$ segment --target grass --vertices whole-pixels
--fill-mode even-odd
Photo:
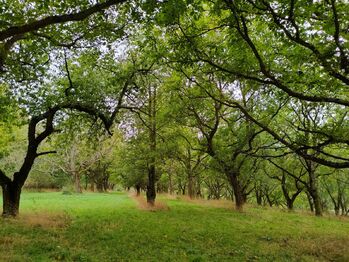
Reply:
[[[280,210],[249,207],[242,213],[232,210],[228,204],[221,205],[216,202],[189,201],[163,197],[161,206],[166,207],[159,210],[151,211],[140,208],[137,200],[122,193],[101,194],[95,193],[85,193],[81,195],[64,195],[58,192],[49,193],[24,193],[22,197],[20,218],[14,220],[0,219],[0,261],[149,261],[349,261],[349,220],[344,218],[325,217],[319,218],[307,214],[291,213]]]

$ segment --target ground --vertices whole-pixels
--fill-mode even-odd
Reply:
[[[124,193],[112,193],[108,194],[86,193],[79,195],[65,195],[59,192],[44,193],[24,193],[22,197],[20,218],[14,220],[0,219],[0,261],[174,261],[349,261],[349,220],[345,218],[327,217],[318,218],[308,214],[297,212],[289,212],[277,209],[248,207],[242,212],[235,212],[228,203],[220,202],[188,201],[181,199],[162,197],[161,210],[145,210],[142,203]]]

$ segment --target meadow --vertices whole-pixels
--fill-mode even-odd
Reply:
[[[0,219],[0,261],[175,261],[349,261],[349,222],[348,218],[330,216],[318,217],[302,212],[289,212],[285,210],[248,206],[241,212],[235,211],[228,201],[190,201],[173,197],[160,196],[161,204],[157,210],[148,210],[142,201],[125,193],[89,193],[65,195],[60,192],[26,193],[22,195],[20,215],[17,219]]]

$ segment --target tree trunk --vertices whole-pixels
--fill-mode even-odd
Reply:
[[[169,177],[169,191],[170,195],[173,195],[174,193],[173,184],[171,170],[168,175]]]
[[[256,186],[255,185],[255,190],[256,200],[258,205],[262,205],[262,193],[260,189]]]
[[[288,210],[293,210],[293,206],[295,199],[295,197],[290,197],[288,188],[287,187],[286,181],[286,177],[284,173],[283,173],[281,181],[281,185],[283,194],[286,201],[286,203]]]
[[[2,216],[5,217],[15,217],[18,215],[19,211],[20,196],[21,192],[21,187],[15,183],[11,182],[6,184],[2,186],[3,198],[3,212]]]
[[[100,193],[104,192],[104,187],[103,182],[99,181],[98,180],[96,184],[97,190],[99,193]]]
[[[134,187],[136,188],[137,196],[140,196],[141,190],[140,184],[139,186],[138,184]]]
[[[273,202],[270,197],[268,192],[266,192],[265,195],[268,203],[271,208],[273,206]]]
[[[149,119],[149,148],[151,156],[149,160],[148,169],[148,179],[146,196],[147,198],[147,203],[153,207],[155,203],[156,193],[155,183],[156,185],[156,155],[155,157],[156,149],[156,139],[157,135],[156,118],[156,87],[149,87],[148,92],[149,97],[148,98],[149,105],[148,109]]]
[[[309,192],[313,200],[314,208],[316,217],[317,216],[322,216],[322,211],[321,200],[318,192],[317,181],[316,176],[314,172],[309,172]]]
[[[286,201],[287,207],[289,210],[293,210],[293,207],[294,201],[291,200],[293,199],[287,199]]]
[[[235,201],[235,205],[237,210],[242,210],[245,200],[243,192],[242,187],[238,178],[238,175],[240,175],[236,172],[230,172],[229,175],[229,179],[234,192]]]
[[[198,175],[196,181],[196,186],[197,184],[196,189],[196,196],[197,198],[201,198],[203,197],[201,191],[201,182],[200,175]]]
[[[155,185],[156,181],[155,172],[155,166],[153,165],[151,165],[148,170],[148,180],[146,196],[147,198],[147,203],[152,206],[155,204],[156,194],[156,190]]]
[[[82,193],[81,183],[80,178],[80,174],[78,172],[74,172],[74,180],[75,192],[78,193]]]
[[[188,179],[188,194],[191,200],[192,199],[195,197],[194,182],[194,178],[192,174],[190,173],[189,172]]]
[[[311,212],[314,212],[314,206],[312,197],[308,191],[306,191],[306,193],[308,200],[309,205]]]
[[[317,189],[316,189],[311,193],[313,200],[314,204],[315,214],[317,216],[322,216],[322,211],[321,200],[318,193]]]

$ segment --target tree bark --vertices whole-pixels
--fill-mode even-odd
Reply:
[[[309,207],[312,213],[313,211],[314,213],[314,206],[312,197],[308,191],[306,191],[307,199],[308,199]]]
[[[78,193],[82,193],[81,183],[80,178],[80,174],[78,172],[74,172],[74,180],[75,192]]]
[[[169,192],[171,196],[172,194],[173,196],[174,192],[173,184],[171,170],[168,175],[169,177]]]
[[[309,193],[311,196],[313,200],[314,208],[316,217],[317,216],[322,216],[322,209],[321,200],[318,192],[317,181],[315,173],[312,171],[313,172],[309,172]]]
[[[262,193],[260,189],[256,188],[255,187],[256,200],[258,205],[262,205]]]
[[[188,194],[191,200],[192,199],[195,197],[194,182],[194,178],[192,174],[190,172],[188,175]]]
[[[156,194],[155,182],[156,183],[155,165],[150,165],[150,166],[148,169],[148,180],[146,196],[147,198],[147,203],[152,206],[155,204]]]
[[[15,217],[18,215],[19,211],[20,196],[21,192],[21,187],[17,184],[13,182],[11,182],[2,186],[3,198],[3,212],[2,216],[5,217]]]
[[[152,206],[155,204],[156,194],[156,190],[155,185],[157,180],[156,175],[156,155],[155,157],[156,149],[157,128],[156,125],[156,98],[157,94],[156,91],[156,87],[151,87],[148,89],[149,101],[148,99],[149,104],[148,111],[150,125],[149,123],[149,148],[151,156],[149,160],[148,167],[148,179],[146,196],[147,198],[147,203]]]
[[[235,203],[236,209],[241,211],[245,202],[245,198],[244,196],[242,187],[240,182],[238,178],[239,173],[237,172],[231,172],[227,175],[229,176],[229,180],[234,192]]]
[[[137,184],[135,187],[136,188],[137,196],[140,196],[141,190],[141,186]]]
[[[313,199],[315,214],[317,216],[322,216],[322,208],[320,196],[319,196],[317,188],[316,188],[312,190],[311,195]]]

